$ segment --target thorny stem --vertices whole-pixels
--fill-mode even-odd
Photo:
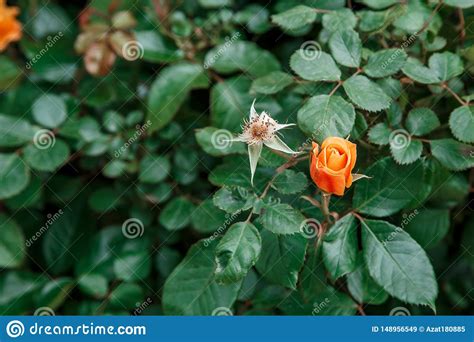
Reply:
[[[418,36],[426,30],[432,21],[437,12],[440,10],[443,4],[444,0],[440,0],[432,12],[429,19],[425,21],[425,22],[421,29],[415,33],[415,36]]]
[[[332,96],[339,88],[339,87],[343,85],[344,81],[340,80],[341,81],[338,81],[336,85],[331,91],[329,94],[329,96]],[[363,70],[362,68],[358,68],[357,70],[351,77],[359,74],[364,71]]]
[[[441,87],[447,90],[461,105],[466,106],[468,105],[468,103],[464,101],[450,88],[446,82],[442,82],[444,83],[441,83]]]
[[[285,170],[297,164],[301,161],[305,160],[309,158],[308,156],[301,157],[300,158],[298,154],[295,154],[286,162],[276,169],[276,173],[270,180],[267,184],[262,193],[258,198],[263,199],[267,194],[273,183],[278,176],[280,174]],[[245,222],[249,223],[253,215],[253,210],[251,210]]]
[[[466,36],[465,24],[465,20],[464,17],[463,10],[462,8],[458,8],[458,14],[460,22],[460,39],[461,45],[464,45],[464,41]]]

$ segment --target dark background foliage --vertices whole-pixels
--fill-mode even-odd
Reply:
[[[23,39],[0,54],[0,314],[126,315],[131,314],[242,314],[254,315],[433,314],[427,305],[436,306],[436,314],[455,315],[472,314],[474,293],[473,116],[474,11],[470,0],[430,1],[342,1],[310,0],[300,1],[188,0],[66,1],[18,0],[24,27]],[[300,161],[271,181],[276,169],[289,160],[264,148],[252,188],[245,145],[216,142],[216,133],[237,135],[255,97],[258,111],[267,110],[276,120],[299,124],[283,133],[285,142],[295,150],[314,139],[319,143],[329,135],[347,136],[359,146],[356,171],[374,177],[353,187],[342,197],[332,197],[330,209],[342,215],[354,211],[368,219],[382,220],[383,227],[401,227],[400,257],[420,248],[420,256],[397,261],[423,275],[432,264],[435,278],[426,275],[426,283],[398,291],[391,288],[407,286],[402,281],[383,282],[384,273],[390,266],[369,264],[377,257],[361,256],[368,248],[363,221],[356,220],[340,229],[351,239],[347,250],[336,233],[322,251],[315,252],[315,238],[298,232],[302,220],[324,221],[321,211],[302,197],[307,196],[320,201],[320,194],[309,180],[308,161]],[[115,13],[128,10],[137,21],[118,45],[138,41],[139,58],[123,56],[123,49],[111,50],[117,59],[100,75],[91,75],[84,53],[77,53],[78,36],[92,23],[109,23]],[[245,221],[253,209],[253,227],[240,227],[248,237],[247,244],[236,247],[243,270],[215,275],[216,264],[236,266],[220,242],[231,226]],[[348,107],[332,104],[322,109],[314,98],[329,95],[340,98]],[[435,283],[440,288],[434,305],[421,297]],[[294,52],[301,48],[322,54],[322,58],[306,60]],[[349,31],[342,44],[331,47],[331,37]],[[401,150],[394,147],[393,137],[411,140]],[[346,263],[338,275],[330,254]],[[374,53],[391,48],[379,61],[371,59]],[[286,11],[303,4],[295,18]],[[366,194],[379,189],[379,195],[368,202]],[[355,55],[360,54],[360,63],[346,62]],[[345,83],[356,71],[361,78]],[[333,117],[342,118],[342,124],[334,126]],[[414,35],[413,43],[402,45]],[[267,184],[273,185],[261,196]]]

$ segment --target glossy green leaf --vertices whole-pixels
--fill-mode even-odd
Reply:
[[[305,80],[316,81],[336,81],[340,80],[341,72],[330,55],[321,51],[314,53],[304,49],[299,49],[290,57],[290,67],[294,72]]]
[[[445,167],[450,170],[457,171],[468,169],[474,167],[474,146],[466,144],[460,143],[452,139],[441,139],[430,141],[431,151],[434,157]]]
[[[262,246],[262,250],[258,261],[256,264],[256,268],[262,276],[272,282],[295,290],[299,277],[299,272],[302,268],[305,257],[307,244],[308,240],[300,234],[288,235],[281,235],[275,234],[267,230],[261,230]]]
[[[474,143],[474,106],[463,106],[454,110],[451,114],[449,120],[449,124],[452,132],[455,137],[461,141],[469,143]]]
[[[224,283],[234,283],[244,278],[249,270],[256,262],[260,254],[262,241],[259,233],[256,227],[250,223],[244,222],[240,222],[232,225],[221,239],[216,247],[216,281]]]
[[[224,308],[231,309],[239,291],[241,283],[237,282],[226,285],[222,284],[218,284],[215,278],[215,263],[214,258],[216,242],[206,246],[204,242],[201,241],[191,247],[186,256],[167,279],[163,291],[163,307],[165,314],[172,315],[210,315],[220,308]]]
[[[416,190],[423,175],[423,169],[419,161],[406,166],[401,166],[397,164],[390,158],[383,158],[375,163],[364,172],[368,176],[373,178],[360,180],[356,183],[353,201],[353,205],[356,210],[365,214],[378,217],[385,217],[397,212],[407,206],[415,196]]]
[[[402,229],[384,221],[372,220],[363,220],[362,225],[362,239],[364,258],[371,277],[391,295],[403,301],[413,304],[425,304],[435,310],[435,301],[438,294],[438,288],[434,272],[430,262],[424,250]]]
[[[333,33],[329,41],[329,47],[333,56],[337,63],[347,67],[359,67],[361,59],[362,44],[358,34],[353,30],[340,30]]]
[[[155,131],[160,129],[170,122],[185,100],[188,94],[192,89],[201,88],[206,88],[208,85],[208,79],[204,72],[203,68],[198,65],[184,62],[169,66],[163,69],[153,83],[148,96],[147,106],[148,110],[147,119],[151,121],[150,131]]]
[[[356,222],[354,216],[350,215],[345,215],[334,224],[324,238],[322,246],[323,260],[326,268],[333,278],[336,279],[355,270],[356,265],[356,260],[358,248],[357,241]]]
[[[271,17],[273,23],[277,24],[277,25],[286,30],[292,30],[297,29],[306,25],[313,23],[316,19],[317,14],[313,8],[303,5],[299,5],[281,13],[276,14]]]
[[[306,134],[310,135],[317,141],[322,142],[326,137],[333,136],[346,137],[352,130],[355,120],[355,111],[352,105],[339,96],[319,95],[310,98],[298,111],[298,125]]]
[[[392,100],[377,84],[371,81],[365,76],[357,75],[351,77],[342,84],[350,100],[360,108],[373,112],[388,108],[391,104]]]

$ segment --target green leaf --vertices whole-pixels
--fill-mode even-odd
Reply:
[[[322,22],[323,27],[329,31],[334,32],[340,30],[346,30],[355,28],[357,22],[357,18],[351,10],[347,8],[344,8],[332,11],[323,15]]]
[[[340,96],[319,95],[310,98],[299,110],[297,114],[298,124],[301,129],[307,134],[311,136],[316,140],[321,142],[326,138],[332,136],[346,137],[352,130],[355,120],[355,112],[354,107]]]
[[[151,266],[151,262],[150,253],[145,249],[138,250],[133,248],[132,250],[122,253],[115,258],[113,266],[114,272],[117,279],[126,281],[145,280],[148,276],[150,272]]]
[[[232,214],[248,210],[253,206],[256,199],[255,195],[253,193],[249,193],[245,188],[237,187],[223,187],[215,193],[213,197],[213,201],[214,205],[228,213]]]
[[[22,264],[25,257],[25,239],[22,231],[15,221],[1,213],[0,216],[0,231],[2,235],[2,239],[0,239],[0,268],[14,268],[19,266]]]
[[[239,35],[235,34],[228,42],[217,46],[207,52],[204,63],[204,68],[211,68],[220,73],[226,74],[230,74],[238,71],[242,71],[247,73],[254,77],[261,77],[273,71],[281,70],[280,64],[276,58],[268,51],[261,48],[256,44],[252,42],[235,40]]]
[[[448,209],[416,209],[415,211],[408,214],[403,214],[403,218],[401,226],[407,231],[410,236],[426,249],[433,247],[437,244],[444,238],[448,231],[450,226],[450,213]]]
[[[194,205],[190,201],[183,197],[178,197],[169,202],[161,212],[159,217],[159,221],[166,229],[171,230],[178,230],[183,228],[188,225],[190,221],[191,215],[194,209]]]
[[[274,71],[253,81],[250,91],[267,95],[274,94],[279,92],[288,86],[293,83],[293,77],[286,73],[279,71]]]
[[[400,2],[397,0],[360,0],[360,2],[365,4],[369,7],[375,9],[383,9],[392,5],[397,4]]]
[[[402,69],[403,73],[415,81],[424,84],[431,84],[438,83],[441,81],[436,72],[429,68],[423,66],[421,62],[415,58],[409,57],[406,62]]]
[[[56,95],[46,94],[39,97],[33,104],[32,110],[32,114],[36,122],[46,127],[51,128],[55,128],[65,121],[67,117],[67,110],[66,105],[63,99]]]
[[[357,140],[362,139],[366,132],[368,128],[368,124],[364,116],[364,115],[357,111],[356,116],[355,123],[352,130],[351,129],[350,135],[352,139]]]
[[[329,46],[332,55],[338,64],[348,67],[354,67],[360,67],[362,45],[361,41],[359,37],[358,33],[351,29],[347,30],[340,30],[333,33],[329,41]]]
[[[22,119],[0,114],[0,147],[11,147],[20,146],[28,142],[33,140],[35,133],[35,129],[26,121]]]
[[[193,212],[191,217],[191,221],[194,228],[198,231],[202,233],[212,233],[216,231],[219,232],[227,227],[229,223],[228,223],[232,218],[222,210],[216,207],[211,199],[207,199],[200,204]]]
[[[392,140],[390,143],[390,150],[393,157],[398,164],[405,165],[413,163],[418,160],[421,156],[423,149],[423,145],[421,141],[412,139],[408,136],[402,133],[399,133],[402,140],[401,143],[397,139],[397,134],[392,135]],[[395,134],[397,131],[394,131]]]
[[[351,101],[361,108],[370,111],[375,112],[389,107],[392,101],[390,97],[386,95],[382,88],[364,76],[360,75],[356,75],[351,77],[343,83],[343,87]]]
[[[154,184],[162,181],[167,178],[170,173],[171,169],[171,165],[169,160],[165,157],[160,156],[156,156],[148,154],[140,161],[139,172],[139,181],[143,183],[150,183]]]
[[[144,292],[142,287],[135,283],[122,282],[110,293],[109,298],[109,302],[110,306],[114,308],[118,308],[122,310],[127,308],[131,308],[135,307],[138,303],[142,303],[144,298]]]
[[[4,199],[12,197],[18,194],[27,187],[30,178],[30,174],[29,170],[25,165],[23,161],[19,158],[17,154],[0,154],[0,199]]]
[[[165,38],[156,30],[151,30],[147,31],[138,31],[134,32],[136,40],[142,46],[143,50],[143,60],[156,63],[166,63],[178,61],[184,57],[184,54],[182,50],[177,49],[173,42]]]
[[[247,93],[250,86],[250,82],[248,79],[239,77],[240,78],[232,78],[217,84],[212,88],[210,97],[211,113],[211,121],[213,126],[229,130],[233,132],[240,130],[240,127],[244,118],[248,118],[250,107],[253,101],[252,97]]]
[[[370,142],[374,144],[383,146],[389,144],[392,131],[385,122],[383,122],[375,125],[371,127],[368,133],[368,138]]]
[[[6,56],[0,56],[0,91],[4,91],[15,86],[22,78],[22,70],[11,60]]]
[[[402,91],[403,91],[401,82],[398,80],[388,77],[386,78],[378,79],[376,82],[388,96],[389,96],[394,100],[398,99],[401,95]],[[393,101],[390,107],[391,107],[398,103]],[[390,108],[386,110],[390,112]]]
[[[70,153],[69,146],[64,142],[62,140],[56,139],[54,143],[48,148],[43,148],[34,144],[28,145],[24,150],[24,159],[27,164],[32,168],[39,171],[45,171],[50,172],[54,171],[66,162],[68,158]]]
[[[73,248],[79,248],[81,240],[89,234],[91,225],[89,219],[85,213],[85,202],[82,196],[76,198],[64,211],[61,209],[51,214],[47,215],[41,227],[38,227],[40,232],[46,230],[41,239],[41,246],[42,254],[50,273],[57,274],[67,270],[77,261],[70,255],[76,255],[77,251]],[[84,220],[88,222],[89,228],[84,224]]]
[[[290,67],[299,76],[306,80],[315,81],[336,81],[340,80],[341,72],[330,55],[322,51],[309,55],[309,50],[299,49],[290,57]]]
[[[353,297],[360,303],[365,303],[375,305],[381,304],[385,302],[388,298],[388,294],[384,291],[382,287],[377,284],[371,277],[364,262],[362,252],[359,252],[357,260],[357,266],[355,270],[351,273],[347,275],[347,282],[348,288]]]
[[[23,315],[28,312],[31,312],[35,305],[34,299],[38,294],[40,289],[45,283],[47,278],[45,276],[28,272],[17,272],[11,271],[9,272],[5,272],[0,279],[0,310],[5,315]]]
[[[167,278],[172,272],[182,259],[181,254],[177,251],[168,247],[164,246],[159,249],[157,254],[155,260],[156,267],[163,278]]]
[[[471,145],[460,143],[452,139],[442,139],[438,140],[431,140],[430,143],[431,147],[431,151],[434,157],[445,167],[450,170],[455,171],[460,171],[468,169],[474,167],[474,147]]]
[[[405,124],[408,131],[412,134],[416,136],[420,136],[425,135],[431,132],[435,129],[440,126],[440,122],[437,116],[431,109],[427,108],[416,108],[411,110],[408,114]]]
[[[336,279],[355,270],[357,253],[358,249],[357,240],[356,222],[354,216],[349,214],[344,216],[335,223],[324,237],[322,246],[323,260],[326,268],[334,279]]]
[[[244,222],[240,222],[232,225],[216,246],[216,280],[221,283],[233,283],[243,279],[249,270],[257,262],[261,249],[261,238],[259,233],[255,226],[250,223]]]
[[[265,228],[272,232],[276,234],[292,234],[300,232],[304,224],[305,218],[300,212],[289,205],[285,203],[279,204],[271,204],[265,205],[263,214],[260,216],[259,220]]]
[[[50,313],[50,310],[55,310],[59,308],[70,296],[70,292],[74,286],[74,282],[72,278],[66,277],[62,277],[53,280],[45,284],[38,295],[35,299],[36,304],[38,308],[34,315],[42,315],[42,311],[41,309],[46,307],[46,313]]]
[[[208,87],[208,78],[201,66],[194,64],[182,62],[164,68],[160,73],[153,83],[149,92],[147,104],[148,109],[147,120],[151,120],[151,127],[148,129],[153,132],[162,128],[170,122],[185,100],[188,94],[193,89]]]
[[[353,205],[358,212],[378,217],[388,216],[406,207],[412,200],[416,196],[411,192],[416,193],[416,189],[418,189],[420,180],[423,179],[423,169],[420,161],[416,162],[407,166],[403,166],[397,165],[391,158],[387,157],[378,161],[368,168],[365,174],[373,178],[360,180],[356,183],[353,201]]]
[[[196,136],[196,140],[203,150],[207,153],[213,156],[217,157],[235,153],[246,154],[246,147],[244,143],[240,142],[235,142],[231,141],[234,137],[230,131],[224,129],[220,129],[213,127],[206,127],[201,129],[197,129],[195,134]]]
[[[367,65],[364,67],[364,71],[368,76],[376,78],[386,77],[394,74],[398,72],[405,64],[407,57],[407,53],[403,50],[398,48],[392,48],[378,51],[370,55]]]
[[[451,114],[449,120],[449,125],[454,136],[458,139],[464,142],[470,143],[474,143],[474,106],[463,106],[454,110]]]
[[[286,170],[277,176],[273,182],[273,187],[279,192],[283,194],[296,194],[302,192],[308,185],[308,181],[306,175],[302,172],[296,172],[292,170]]]
[[[215,277],[215,267],[214,259],[216,242],[206,245],[202,240],[190,248],[186,256],[167,279],[163,291],[163,308],[166,315],[210,315],[217,309],[222,308],[226,308],[230,310],[237,297],[241,284],[239,282],[226,285],[221,285],[216,282]]]
[[[281,13],[271,16],[272,22],[278,25],[285,30],[294,30],[305,26],[312,23],[316,20],[317,13],[313,8],[303,5],[299,5]]]
[[[362,220],[362,242],[365,261],[371,277],[391,295],[403,301],[413,304],[421,304],[428,305],[435,311],[435,301],[438,294],[438,288],[434,272],[430,262],[424,250],[402,229],[384,221],[372,220]]]
[[[446,0],[443,2],[447,5],[448,5],[461,8],[469,8],[474,6],[474,0]]]
[[[85,274],[79,278],[78,283],[79,288],[82,292],[95,298],[103,298],[107,295],[108,287],[108,283],[107,279],[103,276],[99,274]]]
[[[256,268],[263,277],[272,282],[289,288],[295,290],[298,282],[298,275],[304,263],[308,240],[300,234],[288,235],[281,235],[275,234],[267,230],[261,230],[262,248],[260,256],[256,264]]]
[[[444,81],[448,81],[455,77],[460,75],[463,73],[464,69],[463,63],[459,55],[449,52],[445,52],[441,53],[436,53],[431,56],[428,63],[430,68],[436,75],[440,80]]]

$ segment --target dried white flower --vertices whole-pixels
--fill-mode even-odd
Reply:
[[[265,112],[258,114],[254,108],[255,100],[254,100],[251,107],[249,120],[244,122],[242,133],[232,141],[244,142],[248,144],[248,149],[251,172],[251,181],[253,185],[253,178],[262,149],[263,145],[275,150],[281,151],[285,153],[292,154],[297,153],[287,146],[280,138],[277,134],[279,130],[296,124],[280,124]]]

